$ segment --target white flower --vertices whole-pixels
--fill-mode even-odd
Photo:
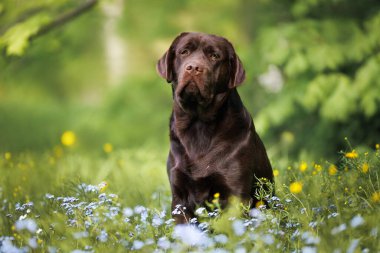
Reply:
[[[134,250],[138,250],[142,248],[143,246],[144,248],[144,242],[143,242],[139,240],[135,240],[133,243],[132,249]]]
[[[18,231],[26,229],[27,230],[31,233],[35,233],[36,232],[38,228],[36,222],[32,219],[23,219],[25,220],[20,220],[16,221],[15,226],[16,230],[18,230]]]
[[[246,229],[242,220],[236,219],[238,220],[233,221],[232,226],[234,233],[238,236],[240,236],[244,234]]]
[[[339,225],[338,227],[334,227],[331,231],[331,234],[334,235],[335,235],[345,230],[346,230],[347,227],[346,224],[342,223],[344,224]]]
[[[274,243],[274,239],[272,235],[268,234],[266,234],[262,236],[262,240],[265,244],[270,245]]]
[[[351,227],[355,228],[363,224],[364,224],[365,221],[364,220],[360,214],[356,215],[355,218],[354,216],[350,222]]]
[[[137,206],[134,208],[134,212],[138,214],[139,214],[146,210],[146,208],[142,206]]]
[[[123,209],[123,215],[126,217],[131,217],[133,214],[134,213],[132,209],[128,207],[127,207]]]
[[[215,235],[214,238],[215,242],[222,244],[226,244],[228,242],[228,238],[227,236],[223,234],[218,234],[220,235]]]
[[[312,244],[319,244],[320,240],[321,239],[317,236],[315,236],[310,232],[304,232],[302,235],[302,239],[304,240],[305,244],[311,245]]]
[[[10,238],[6,238],[5,240],[1,241],[0,248],[0,252],[18,253],[22,253],[27,251],[28,250],[23,250],[18,248],[13,245]]]
[[[36,249],[38,247],[37,238],[35,237],[31,237],[33,238],[30,238],[28,243],[31,248]]]
[[[175,220],[171,218],[166,221],[165,222],[166,225],[170,225],[174,223],[175,221]]]
[[[157,243],[157,245],[158,247],[164,249],[164,250],[168,250],[169,249],[171,244],[169,240],[165,237],[160,237]]]
[[[304,253],[317,253],[317,249],[315,247],[305,246],[307,247],[303,247],[301,252]]]
[[[268,71],[265,73],[261,74],[258,78],[260,85],[267,89],[269,91],[275,93],[280,92],[283,86],[283,81],[282,74],[279,68],[272,64],[268,66]]]
[[[77,232],[73,233],[73,235],[74,239],[78,239],[76,240],[83,238],[87,238],[89,235],[90,234],[86,231],[80,231],[82,232]]]
[[[193,226],[185,225],[176,225],[174,229],[174,234],[173,232],[174,237],[178,238],[184,243],[188,245],[194,246],[195,245],[201,245],[205,243],[207,239],[205,235],[198,229]]]
[[[228,253],[230,252],[224,249],[218,248],[215,249],[211,252],[216,253]]]
[[[198,208],[195,212],[195,214],[199,216],[200,215],[202,215],[205,211],[206,209],[203,207]]]
[[[108,234],[105,230],[101,230],[99,237],[98,235],[97,238],[99,241],[105,243],[103,242],[107,242],[108,238]]]
[[[333,213],[332,213],[328,215],[328,219],[336,217],[340,214],[335,212]]]
[[[163,224],[163,221],[159,216],[155,215],[152,220],[152,225],[155,227],[157,227]]]
[[[350,244],[346,252],[349,253],[354,253],[356,248],[357,248],[357,247],[359,243],[360,239],[354,239]]]
[[[246,253],[247,252],[245,248],[241,247],[240,248],[236,248],[234,252],[235,253]]]
[[[374,228],[370,231],[370,235],[373,237],[377,237],[378,231],[378,230],[376,227]]]

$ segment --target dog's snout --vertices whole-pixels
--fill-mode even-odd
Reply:
[[[197,75],[203,72],[204,71],[204,67],[199,64],[192,62],[190,63],[188,63],[185,67],[186,72],[190,74]]]

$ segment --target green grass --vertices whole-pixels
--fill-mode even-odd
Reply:
[[[263,192],[260,196],[269,202],[270,209],[259,207],[250,211],[236,200],[231,200],[230,209],[218,211],[218,198],[211,204],[213,211],[198,209],[201,230],[191,226],[175,226],[170,215],[170,194],[165,167],[166,149],[143,147],[139,149],[115,150],[109,153],[89,154],[70,148],[58,146],[52,150],[44,153],[1,153],[0,162],[0,252],[87,252],[124,252],[132,250],[143,252],[200,252],[378,252],[380,248],[379,242],[380,216],[380,186],[379,179],[380,153],[379,149],[365,153],[354,153],[354,158],[349,158],[350,150],[337,156],[339,161],[336,165],[326,162],[299,161],[276,168],[276,197],[271,198]],[[298,188],[290,188],[291,183],[296,183]]]

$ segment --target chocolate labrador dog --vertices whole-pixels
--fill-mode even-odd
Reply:
[[[212,201],[215,193],[219,193],[219,202],[222,207],[226,206],[229,198],[233,195],[238,197],[254,206],[257,201],[255,197],[258,179],[263,178],[273,181],[272,169],[263,144],[255,130],[251,116],[243,104],[236,89],[245,79],[245,72],[241,62],[230,42],[222,37],[200,33],[181,33],[172,43],[169,49],[157,63],[157,72],[172,85],[173,97],[173,109],[170,121],[170,150],[167,162],[167,168],[172,194],[172,210],[176,209],[180,204],[182,212],[173,212],[173,217],[177,223],[186,223],[194,215],[195,207]]]

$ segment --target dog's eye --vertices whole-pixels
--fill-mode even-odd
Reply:
[[[185,56],[189,54],[191,52],[187,49],[184,49],[179,52],[181,56],[182,55]]]
[[[216,60],[220,58],[220,55],[216,53],[212,53],[211,55],[210,53],[210,58],[215,61]]]

